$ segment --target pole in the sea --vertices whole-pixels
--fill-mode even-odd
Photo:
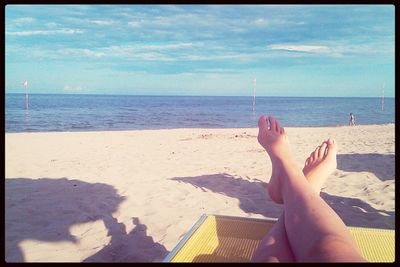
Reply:
[[[385,83],[383,83],[382,88],[382,92],[381,105],[381,109],[383,112],[384,108],[384,91]]]
[[[28,102],[28,97],[29,99],[28,92],[28,84],[27,80],[24,80],[23,83],[24,88],[25,86],[26,96],[26,112],[28,112],[29,105]]]
[[[255,111],[256,97],[256,78],[254,78],[253,83],[253,111]]]

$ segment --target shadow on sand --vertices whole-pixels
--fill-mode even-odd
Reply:
[[[384,181],[394,179],[395,175],[395,155],[391,155],[372,153],[366,154],[337,154],[337,168],[344,171],[353,172],[358,172],[365,171],[374,173],[380,180]]]
[[[71,226],[102,220],[111,238],[111,243],[84,261],[141,261],[145,262],[162,259],[168,252],[162,245],[153,242],[152,238],[146,234],[146,226],[140,223],[139,218],[131,218],[136,226],[130,233],[126,234],[124,225],[111,216],[118,208],[124,197],[118,195],[114,187],[100,183],[89,183],[67,178],[43,178],[39,179],[19,178],[5,179],[5,261],[10,262],[22,262],[26,260],[19,244],[24,240],[36,240],[50,242],[68,241],[74,243],[78,242],[78,238],[70,233]]]
[[[376,209],[367,203],[359,199],[355,198],[344,197],[332,195],[321,191],[321,196],[341,218],[347,226],[362,227],[378,228],[385,229],[395,229],[395,212]]]
[[[160,262],[168,253],[164,246],[153,241],[152,237],[148,236],[146,232],[147,228],[146,225],[140,223],[139,218],[133,217],[131,222],[136,226],[129,234],[125,234],[125,225],[116,221],[112,222],[112,227],[114,228],[119,227],[111,234],[112,238],[109,244],[97,253],[84,260],[84,262],[151,262],[156,261]]]
[[[260,181],[254,182],[238,177],[237,177],[224,173],[216,174],[191,177],[179,177],[171,178],[171,180],[190,184],[197,188],[199,188],[204,191],[209,190],[213,192],[225,195],[229,197],[238,199],[240,201],[239,205],[242,210],[247,213],[261,214],[266,217],[278,217],[281,213],[282,209],[281,205],[274,203],[269,197],[266,192],[267,183]]]
[[[242,210],[247,213],[253,213],[260,214],[266,217],[273,218],[279,217],[282,211],[282,206],[275,203],[268,197],[265,189],[268,184],[260,181],[252,182],[239,177],[235,177],[225,173],[208,175],[192,177],[176,177],[170,179],[176,181],[190,184],[205,191],[206,189],[216,193],[222,194],[239,200],[239,205]],[[325,193],[321,193],[321,197],[330,205],[348,226],[363,227],[372,227],[377,228],[394,229],[394,212],[389,212],[378,210],[372,207],[367,203],[358,199],[336,196]]]

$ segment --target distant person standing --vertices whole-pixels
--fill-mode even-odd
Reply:
[[[350,113],[349,126],[355,126],[355,117],[353,113]]]

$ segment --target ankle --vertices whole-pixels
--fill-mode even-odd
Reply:
[[[300,168],[301,171],[300,165],[295,161],[291,154],[288,154],[284,156],[278,155],[273,158],[272,161],[273,164],[277,164],[284,168],[294,168],[292,167]]]
[[[288,192],[288,194],[292,194],[293,190],[293,186],[302,186],[303,183],[307,184],[307,186],[310,186],[307,181],[302,170],[301,166],[293,159],[286,159],[282,161],[283,160],[276,160],[280,162],[282,170],[280,178],[280,180],[282,191],[282,198],[286,198],[284,197]]]

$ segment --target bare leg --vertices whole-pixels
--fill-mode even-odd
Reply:
[[[340,218],[318,195],[313,187],[309,185],[301,169],[295,162],[292,156],[287,138],[283,129],[273,117],[268,117],[270,126],[266,123],[267,116],[261,116],[259,122],[259,132],[258,139],[260,143],[266,150],[270,157],[275,170],[269,184],[268,191],[273,200],[281,200],[285,208],[284,223],[288,240],[294,256],[297,261],[304,261],[308,262],[315,261],[321,262],[326,261],[343,261],[347,262],[356,261],[366,261],[360,256],[353,238]]]
[[[292,251],[286,232],[284,221],[284,211],[279,218],[268,232],[268,233],[261,241],[253,255],[251,261],[254,262],[295,262],[295,258]]]
[[[295,260],[293,253],[288,240],[284,223],[284,212],[268,233],[263,239],[252,257],[252,261],[257,262],[294,262]],[[319,195],[323,183],[326,179],[336,168],[336,159],[337,147],[333,140],[327,140],[317,147],[306,160],[303,172],[310,184]]]

